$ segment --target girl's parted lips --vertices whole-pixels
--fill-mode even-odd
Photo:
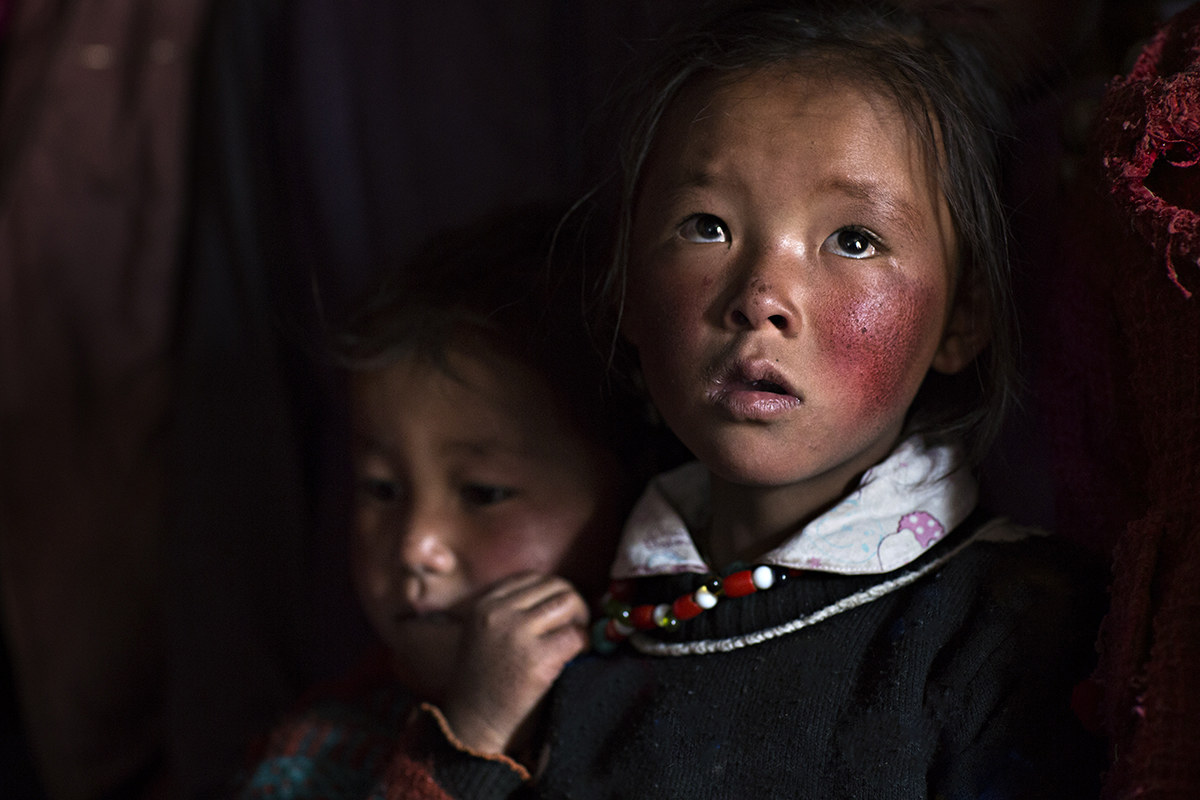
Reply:
[[[723,394],[732,391],[752,391],[801,398],[789,381],[770,361],[762,359],[743,359],[732,361],[716,369],[710,382],[713,394]]]

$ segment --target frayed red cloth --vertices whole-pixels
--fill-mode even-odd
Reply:
[[[1100,112],[1103,123],[1098,133],[1103,161],[1113,199],[1129,215],[1134,227],[1163,259],[1170,279],[1189,298],[1200,284],[1200,178],[1196,173],[1200,168],[1200,3],[1178,14],[1143,51],[1128,76],[1115,80],[1107,91]]]
[[[1113,368],[1113,395],[1125,451],[1143,453],[1145,469],[1131,469],[1124,477],[1139,490],[1141,510],[1132,514],[1116,542],[1110,612],[1100,632],[1100,662],[1094,677],[1100,691],[1098,717],[1111,745],[1112,760],[1103,798],[1200,798],[1200,298],[1193,297],[1200,283],[1200,3],[1174,17],[1146,47],[1129,75],[1112,82],[1102,103],[1096,133],[1109,209],[1094,219],[1090,234],[1105,245],[1104,256],[1090,266],[1099,279],[1116,334],[1107,361]]]

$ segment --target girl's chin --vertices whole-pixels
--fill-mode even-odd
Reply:
[[[730,485],[751,489],[761,489],[766,490],[788,487],[805,481],[807,474],[797,470],[793,458],[780,458],[777,462],[763,458],[762,447],[747,447],[716,454],[712,458],[702,459],[715,479]]]
[[[765,463],[760,460],[749,463],[729,459],[708,468],[715,486],[720,485],[730,498],[741,496],[747,500],[775,498],[783,502],[798,502],[806,509],[824,507],[840,498],[852,490],[861,472],[836,468],[828,470],[818,466],[809,471],[797,470],[795,463],[777,464]]]

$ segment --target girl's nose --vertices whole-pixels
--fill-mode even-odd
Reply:
[[[771,271],[758,269],[745,278],[733,294],[724,315],[726,324],[737,330],[751,330],[774,329],[790,335],[796,331],[798,320],[797,310],[789,295],[789,283],[780,279],[777,275],[773,276]]]

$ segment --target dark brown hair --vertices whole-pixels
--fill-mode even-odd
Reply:
[[[455,377],[449,357],[455,350],[488,348],[526,364],[546,380],[572,419],[596,441],[612,450],[636,481],[645,458],[643,403],[609,382],[606,361],[595,345],[584,319],[583,278],[577,270],[555,258],[555,240],[566,237],[563,208],[553,205],[534,205],[498,213],[433,237],[406,262],[384,270],[383,275],[329,337],[329,350],[336,364],[348,372],[374,371],[408,358],[417,358]]]

